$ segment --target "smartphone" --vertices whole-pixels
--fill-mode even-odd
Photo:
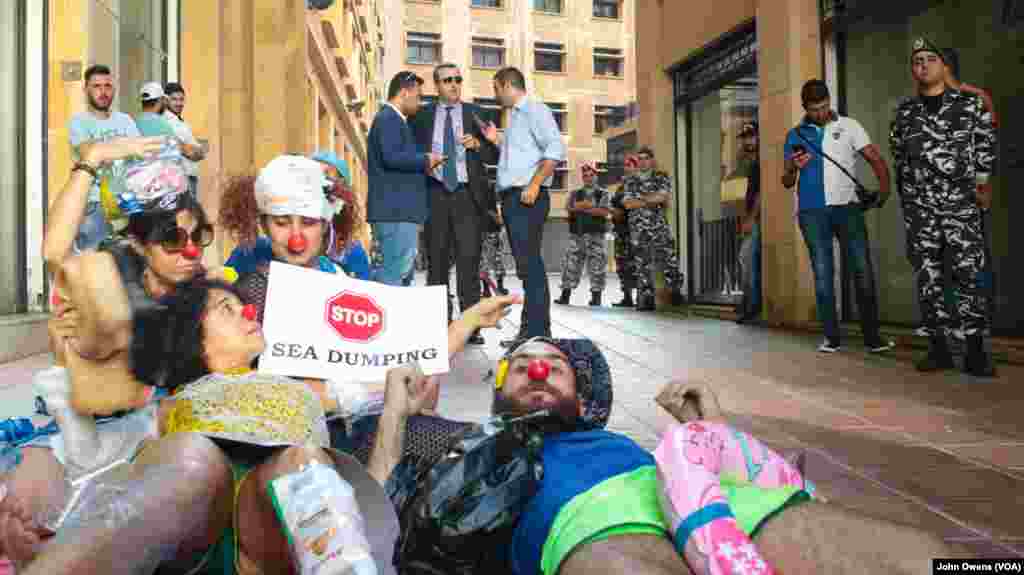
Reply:
[[[807,152],[806,148],[802,145],[801,144],[797,144],[792,147],[794,155],[799,155],[803,154]]]

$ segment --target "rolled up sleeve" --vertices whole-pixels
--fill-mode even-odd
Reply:
[[[534,132],[543,160],[551,160],[560,162],[566,159],[566,151],[561,132],[549,107],[538,103],[531,111],[531,118],[534,128]]]

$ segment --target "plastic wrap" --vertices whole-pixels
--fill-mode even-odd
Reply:
[[[319,399],[304,382],[281,376],[251,372],[243,375],[210,374],[188,385],[173,396],[173,404],[166,422],[167,433],[180,432],[197,432],[207,436],[263,446],[301,445],[309,443],[326,448],[330,444],[323,407]]]
[[[167,137],[163,148],[151,157],[127,160],[115,163],[110,177],[103,180],[101,184],[101,204],[108,220],[120,227],[124,225],[128,216],[145,210],[160,209],[167,209],[172,206],[178,195],[188,190],[188,181],[184,165],[184,158],[179,150],[180,140],[173,137]]]
[[[292,549],[294,559],[300,575],[377,575],[377,569],[366,534],[366,526],[358,505],[354,489],[331,468],[318,462],[312,462],[299,471],[270,481],[268,487],[277,513]]]
[[[112,564],[111,575],[151,575],[161,563],[175,557],[184,538],[207,531],[214,491],[196,488],[185,479],[193,475],[188,468],[203,463],[187,460],[171,464],[147,467],[141,475],[132,474],[126,460],[122,460],[77,481],[74,494],[55,525],[56,536],[50,545],[73,545],[117,558]]]
[[[380,414],[383,410],[384,392],[371,392],[366,384],[327,381],[329,392],[337,401],[339,407],[338,411],[333,414],[331,418],[340,417],[348,419]]]

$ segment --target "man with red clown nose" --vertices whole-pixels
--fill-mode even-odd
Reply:
[[[705,405],[709,390],[675,381],[660,395],[680,422],[667,427],[653,454],[622,434],[605,430],[612,402],[611,372],[602,352],[589,340],[537,338],[528,339],[510,351],[498,365],[493,408],[494,414],[523,415],[546,409],[562,417],[544,433],[541,460],[543,472],[536,491],[522,509],[507,548],[494,550],[509,557],[508,571],[517,575],[672,574],[730,575],[786,573],[924,573],[930,570],[932,557],[954,557],[954,552],[941,539],[918,530],[867,517],[811,498],[814,488],[799,469],[753,437],[722,422],[719,413]],[[377,442],[402,453],[402,405],[412,403],[427,379],[412,366],[389,371],[387,395]],[[677,397],[694,398],[696,410],[676,410],[671,400]],[[405,481],[405,469],[393,468],[388,483]],[[401,468],[415,458],[400,461]],[[454,522],[460,510],[452,510]]]

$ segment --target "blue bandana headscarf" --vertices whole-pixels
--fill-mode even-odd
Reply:
[[[578,418],[577,425],[580,430],[589,429],[600,429],[605,427],[610,416],[613,397],[610,369],[604,355],[590,339],[558,339],[542,337],[536,337],[524,341],[507,352],[504,358],[509,358],[525,343],[538,341],[547,343],[557,348],[567,357],[575,375],[577,397],[584,407],[582,416]]]

